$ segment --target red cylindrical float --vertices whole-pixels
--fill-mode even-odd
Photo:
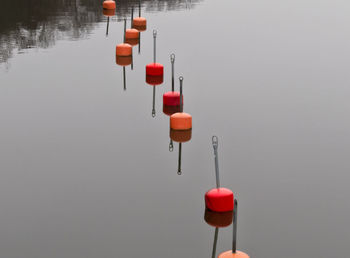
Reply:
[[[179,106],[180,104],[180,93],[175,91],[171,91],[163,94],[163,105],[174,106]],[[182,104],[183,102],[183,95],[182,97]]]
[[[146,75],[146,83],[147,83],[154,86],[159,85],[163,83],[163,75],[154,76],[150,75]]]
[[[116,47],[116,55],[119,56],[131,56],[132,54],[132,46],[130,44],[122,43],[123,44],[118,44]]]
[[[103,3],[103,9],[116,9],[116,5],[115,1],[109,0],[105,1]]]
[[[146,75],[157,76],[163,75],[164,73],[164,66],[162,64],[156,63],[151,63],[146,65]]]
[[[221,228],[226,227],[232,224],[233,220],[233,211],[223,212],[215,212],[208,209],[205,209],[205,212],[204,219],[209,225],[214,227]]]
[[[173,114],[177,113],[181,111],[180,106],[172,106],[164,105],[163,103],[163,113],[169,116],[171,116]]]
[[[205,195],[205,200],[206,208],[216,212],[223,212],[232,211],[234,208],[234,195],[232,191],[226,188],[216,188],[209,190]]]

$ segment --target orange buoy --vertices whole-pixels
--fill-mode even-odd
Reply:
[[[141,16],[141,1],[139,1],[139,17],[134,18],[132,23],[132,27],[136,29],[141,32],[146,30],[147,26],[147,22],[146,18],[142,17]]]
[[[103,9],[116,9],[116,5],[115,1],[109,0],[107,0],[103,2]]]
[[[178,130],[170,129],[170,139],[176,142],[181,143],[187,142],[191,140],[192,134],[192,129],[186,130]]]
[[[139,44],[139,38],[126,38],[125,40],[125,44],[126,43],[132,46],[135,46]]]
[[[118,56],[117,54],[116,59],[116,64],[122,66],[126,66],[131,65],[132,61],[132,57],[131,55],[129,56]]]
[[[117,10],[114,9],[103,9],[103,15],[107,16],[108,17],[114,16],[115,15],[115,11]]]
[[[125,43],[121,43],[116,46],[116,55],[119,56],[131,56],[132,54],[132,46],[129,44]]]
[[[138,39],[139,37],[139,31],[135,29],[127,29],[125,33],[125,38],[128,39]]]
[[[236,251],[236,253],[233,253],[231,249],[230,251],[225,252],[220,254],[218,257],[219,258],[250,258],[250,256],[245,253],[240,251]]]

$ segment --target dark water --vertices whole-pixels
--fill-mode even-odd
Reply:
[[[110,19],[109,34],[106,38],[107,18],[102,15],[101,2],[92,0],[28,1],[2,1],[0,11],[0,242],[0,257],[19,258],[196,257],[211,257],[215,229],[204,222],[204,193],[215,185],[214,165],[211,135],[218,134],[222,185],[232,189],[239,200],[238,247],[253,257],[268,258],[322,257],[347,258],[350,239],[349,213],[350,93],[350,50],[350,4],[346,1],[290,1],[227,1],[142,1],[142,13],[148,20],[148,30],[141,35],[141,53],[134,47],[133,69],[126,67],[127,90],[123,90],[123,68],[115,64],[115,46],[122,41],[123,17],[130,17],[130,7],[138,2],[118,1],[117,16]],[[162,113],[162,94],[170,89],[170,53],[176,53],[176,77],[184,76],[184,110],[193,116],[192,140],[182,145],[182,176],[177,175],[178,144],[169,152],[169,117]],[[165,64],[165,83],[156,87],[155,103],[156,117],[151,118],[153,88],[145,83],[145,64],[152,62],[152,31],[155,27],[158,31],[158,62]],[[219,230],[216,255],[231,248],[232,227]]]

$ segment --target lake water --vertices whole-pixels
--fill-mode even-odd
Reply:
[[[123,18],[129,18],[126,26],[130,27],[131,6],[135,7],[134,16],[138,15],[138,1],[117,1],[117,15],[111,18],[106,36],[107,18],[102,15],[101,1],[86,0],[38,1],[3,1],[0,13],[0,255],[7,258],[81,258],[142,257],[185,258],[212,257],[214,229],[204,221],[204,193],[215,186],[214,160],[211,136],[218,135],[221,184],[233,190],[239,202],[237,247],[254,258],[349,257],[350,171],[350,83],[350,15],[350,3],[342,0],[231,1],[227,0],[171,1],[142,1],[142,15],[148,20],[147,31],[141,33],[140,54],[136,45],[133,51],[133,69],[126,67],[126,91],[123,82],[123,67],[116,65],[115,46],[123,41]],[[176,89],[179,75],[184,77],[184,111],[193,115],[192,140],[182,144],[182,175],[177,175],[179,143],[174,143],[174,152],[169,151],[169,117],[163,113],[162,94],[171,88],[170,53],[176,53],[175,69]],[[155,117],[152,117],[153,87],[145,83],[145,65],[153,60],[153,29],[157,29],[157,61],[165,65],[164,83],[155,88]],[[219,230],[216,255],[231,248],[232,226]]]

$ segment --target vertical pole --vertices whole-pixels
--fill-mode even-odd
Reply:
[[[110,18],[108,15],[107,22],[106,35],[107,36],[108,36],[109,26]]]
[[[179,149],[178,164],[178,175],[181,175],[182,174],[181,169],[181,162],[182,148],[182,144],[180,141],[179,145]]]
[[[216,251],[218,236],[219,229],[217,226],[215,229],[214,240],[212,254],[212,258],[215,258],[216,256]]]
[[[132,5],[131,19],[131,28],[133,28],[133,16],[134,12],[134,8]]]
[[[233,236],[232,249],[232,253],[236,253],[237,237],[237,211],[238,205],[237,207],[238,202],[236,198],[234,201],[234,206],[233,223]]]
[[[126,75],[125,66],[123,66],[123,77],[124,91],[126,90]]]
[[[139,39],[138,52],[140,55],[141,47],[141,32],[139,32]]]
[[[139,17],[141,17],[141,0],[139,0]]]
[[[216,180],[216,184],[217,188],[220,188],[220,183],[219,172],[218,155],[218,140],[217,136],[213,136],[212,138],[212,142],[214,150],[215,162],[215,166]]]
[[[183,100],[182,92],[183,90],[183,77],[181,76],[179,77],[180,85],[180,112],[183,112],[183,102],[182,104]]]
[[[154,84],[153,89],[153,97],[152,112],[152,117],[155,117],[156,116],[155,105],[155,95],[156,91],[155,90],[156,86]]]
[[[173,150],[173,141],[174,140],[170,139],[169,147],[169,151],[172,152]]]
[[[154,45],[154,57],[153,60],[155,64],[156,62],[156,41],[157,31],[155,30],[153,30]]]
[[[126,38],[125,34],[126,36],[126,17],[124,20],[124,37],[123,42],[125,43]]]
[[[171,69],[172,75],[171,79],[172,87],[172,92],[174,92],[174,66],[175,58],[175,54],[171,54],[170,59],[171,57],[171,63],[172,71]]]

